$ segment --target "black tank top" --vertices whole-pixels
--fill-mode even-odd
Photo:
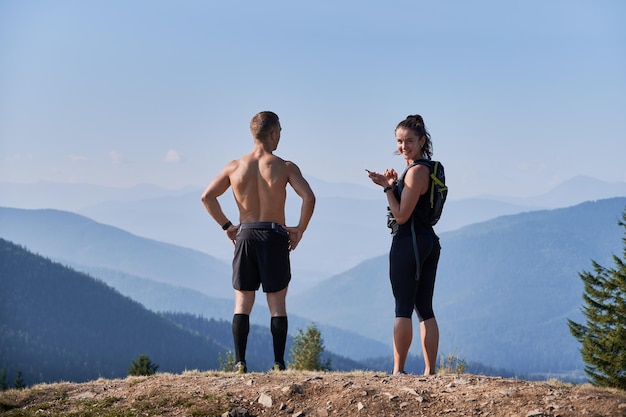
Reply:
[[[416,231],[420,230],[425,231],[433,231],[432,227],[427,220],[429,215],[430,207],[429,195],[426,193],[419,197],[410,219],[410,220],[399,226],[397,236],[411,235],[411,222],[414,222],[414,227]],[[400,178],[398,182],[393,188],[393,192],[399,202],[401,200],[401,188],[403,188],[403,180],[408,170],[412,168],[414,165],[407,168]],[[432,181],[429,176],[429,185],[428,190],[430,187],[430,181]]]

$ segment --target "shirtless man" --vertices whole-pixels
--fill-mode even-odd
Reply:
[[[242,373],[247,372],[245,357],[249,327],[249,318],[255,299],[256,292],[262,284],[271,314],[271,328],[274,350],[274,370],[285,370],[284,354],[287,336],[286,292],[291,278],[289,252],[297,247],[314,212],[315,196],[296,164],[273,155],[280,140],[281,126],[277,115],[267,111],[256,114],[251,120],[250,127],[254,142],[253,150],[248,154],[227,164],[218,176],[211,182],[202,195],[202,201],[208,212],[222,228],[235,247],[232,282],[235,292],[235,306],[232,327],[236,361],[235,372]],[[286,227],[285,222],[286,187],[288,183],[302,200],[299,223],[294,227]],[[223,212],[217,198],[227,191],[231,186],[239,211],[239,225],[233,225]]]

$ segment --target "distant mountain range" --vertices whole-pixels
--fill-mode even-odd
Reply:
[[[147,185],[121,189],[75,184],[42,183],[28,184],[0,183],[0,206],[20,208],[52,208],[79,213],[99,222],[117,227],[139,236],[194,249],[229,263],[232,257],[232,247],[220,229],[205,211],[200,201],[201,189],[190,187],[179,190],[169,190]],[[310,182],[318,198],[315,214],[300,246],[291,254],[295,280],[292,292],[304,291],[311,286],[334,275],[345,271],[368,259],[384,254],[388,251],[389,235],[385,223],[386,202],[376,186],[348,183],[331,183],[311,178]],[[584,202],[626,195],[626,182],[605,182],[587,177],[576,177],[561,184],[546,194],[525,198],[506,197],[506,190],[501,194],[461,200],[456,200],[452,189],[442,218],[436,229],[441,233],[501,216],[542,209],[566,207]],[[298,199],[290,192],[287,205],[288,223],[293,223],[297,220]],[[237,210],[229,192],[220,199],[226,213],[235,223]]]
[[[182,312],[231,321],[233,312],[233,296],[230,265],[197,251],[136,236],[117,228],[99,223],[77,214],[56,210],[30,210],[7,208],[0,208],[0,237],[24,246],[35,252],[100,279],[153,311]],[[320,327],[327,336],[327,348],[333,352],[353,358],[362,358],[380,355],[388,350],[384,343],[372,340],[346,330],[339,330],[329,324]],[[251,322],[266,326],[270,321],[264,297],[259,297]],[[290,329],[292,333],[307,326],[312,320],[290,315]]]
[[[592,269],[592,260],[608,267],[614,266],[613,255],[622,253],[623,229],[617,224],[626,208],[626,197],[581,203],[569,208],[536,211],[501,217],[441,234],[442,253],[438,272],[434,303],[441,334],[440,353],[454,352],[461,357],[524,374],[540,373],[557,375],[583,369],[578,344],[569,332],[566,319],[582,320],[581,310],[583,286],[578,274]],[[393,319],[393,299],[389,288],[387,255],[369,260],[308,290],[306,294],[297,294],[290,299],[296,313],[306,317],[314,317],[321,323],[330,323],[382,341],[389,340]]]
[[[230,285],[230,266],[224,262],[204,253],[174,245],[136,236],[118,228],[102,224],[73,213],[49,209],[31,210],[0,208],[0,237],[23,245],[40,254],[65,263],[73,263],[85,266],[109,268],[156,281],[193,289],[213,296],[220,297],[233,295]]]
[[[435,309],[441,329],[441,354],[452,352],[473,362],[480,362],[495,368],[511,370],[519,375],[538,373],[554,375],[582,371],[582,366],[577,343],[569,333],[566,319],[581,320],[582,284],[577,273],[591,268],[591,259],[611,267],[613,253],[620,253],[624,231],[616,224],[626,206],[626,198],[612,198],[554,210],[540,210],[501,217],[440,234],[443,249],[436,290]],[[50,210],[23,210],[3,208],[0,212],[0,236],[97,276],[155,311],[178,311],[225,319],[232,317],[232,304],[214,295],[228,293],[227,300],[232,299],[228,265],[196,251],[145,239],[74,214]],[[383,255],[371,258],[304,291],[289,293],[288,308],[298,325],[313,321],[322,327],[329,350],[356,359],[390,354],[390,337],[393,318],[393,302],[389,288],[387,257]],[[201,277],[203,270],[218,271],[224,269],[220,279],[210,280]],[[253,320],[268,321],[260,305],[253,313]],[[414,343],[412,353],[419,353],[418,343]]]

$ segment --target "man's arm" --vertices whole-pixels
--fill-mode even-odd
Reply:
[[[202,194],[201,199],[207,211],[221,227],[227,224],[229,220],[223,211],[217,199],[220,196],[226,192],[230,186],[230,174],[234,168],[236,161],[233,161],[226,166],[220,173],[207,187]],[[225,229],[226,233],[230,240],[234,241],[237,229],[231,225],[231,226]]]
[[[290,249],[294,251],[302,237],[303,234],[306,229],[313,214],[316,199],[314,194],[308,183],[297,166],[291,162],[287,162],[287,164],[289,175],[288,182],[302,201],[300,217],[297,227],[287,227],[290,237]]]

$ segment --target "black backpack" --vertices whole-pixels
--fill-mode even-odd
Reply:
[[[406,169],[397,181],[397,189],[398,195],[401,195],[404,184],[404,178],[409,169],[416,165],[424,165],[429,167],[431,180],[429,194],[430,210],[428,214],[428,218],[424,220],[432,226],[438,222],[441,216],[448,192],[448,188],[445,184],[445,172],[443,164],[439,161],[434,161],[426,159],[420,159],[415,161],[410,165]],[[394,233],[394,228],[389,224],[391,223],[388,218],[388,225]]]

